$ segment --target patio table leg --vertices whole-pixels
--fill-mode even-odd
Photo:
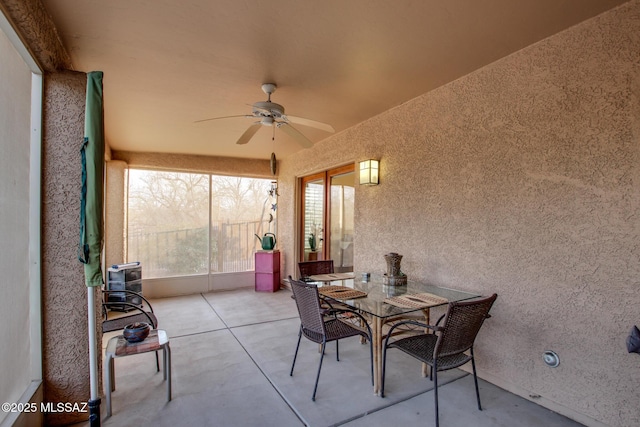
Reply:
[[[425,321],[425,323],[429,325],[430,323],[430,312],[429,308],[426,308],[422,310],[424,315]],[[422,374],[423,378],[428,376],[428,371],[429,367],[426,363],[422,363]],[[425,329],[425,333],[427,333],[430,331],[427,329]]]
[[[374,326],[372,331],[373,335],[374,357],[374,394],[379,395],[380,391],[381,374],[382,366],[382,359],[381,355],[382,345],[382,330],[383,322],[381,318],[376,316],[372,316],[374,321]]]

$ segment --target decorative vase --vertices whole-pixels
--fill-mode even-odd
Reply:
[[[400,264],[403,256],[396,253],[389,253],[384,256],[385,260],[387,264],[387,276],[392,277],[400,276],[401,274]]]
[[[396,253],[389,253],[384,256],[387,266],[387,271],[383,277],[383,284],[391,286],[399,286],[407,284],[407,276],[402,272],[400,268],[400,264],[403,256]]]
[[[123,333],[124,338],[130,343],[135,343],[140,342],[147,338],[150,332],[151,327],[148,323],[142,322],[137,322],[125,326]]]

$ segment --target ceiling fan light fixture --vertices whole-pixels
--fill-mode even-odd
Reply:
[[[263,117],[260,122],[263,126],[272,126],[274,125],[274,121],[273,117],[269,116],[265,117]]]
[[[257,102],[253,104],[253,114],[257,116],[267,117],[268,116],[272,116],[278,118],[282,117],[284,114],[284,108],[282,105],[268,101],[263,102]]]

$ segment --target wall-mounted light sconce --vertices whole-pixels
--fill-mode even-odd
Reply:
[[[370,159],[359,162],[359,184],[364,185],[379,185],[379,160]]]

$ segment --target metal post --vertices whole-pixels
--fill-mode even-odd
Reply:
[[[100,399],[98,391],[97,349],[96,330],[95,303],[95,287],[91,286],[87,288],[88,292],[88,317],[90,372],[90,393],[91,397],[88,403],[90,414],[89,418],[91,427],[100,427]]]

